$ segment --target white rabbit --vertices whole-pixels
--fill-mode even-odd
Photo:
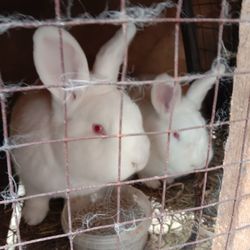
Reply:
[[[74,79],[83,80],[98,79],[116,81],[125,50],[136,33],[136,27],[132,24],[128,24],[127,37],[125,37],[121,28],[101,49],[97,55],[92,74],[90,75],[85,55],[77,41],[66,30],[61,30],[63,56],[64,60],[62,65],[59,38],[59,29],[55,27],[41,27],[35,33],[33,38],[34,44],[33,56],[37,72],[41,80],[48,90],[32,91],[21,96],[14,107],[11,120],[11,134],[14,138],[24,135],[26,142],[43,141],[64,138],[64,96],[67,92],[66,104],[67,108],[67,138],[92,137],[96,135],[97,139],[79,140],[68,142],[68,154],[70,182],[72,187],[96,185],[117,181],[118,177],[119,131],[121,91],[114,86],[109,85],[68,88],[51,88],[53,85],[61,85],[62,67],[64,67],[65,76],[73,75]],[[64,142],[55,142],[17,148],[12,151],[13,160],[17,171],[25,187],[27,196],[46,192],[62,190],[66,188]],[[125,179],[144,168],[149,156],[150,141],[146,135],[130,136],[121,138],[121,180]],[[141,113],[137,105],[124,93],[122,120],[122,134],[144,133]],[[40,223],[46,216],[49,208],[49,198],[54,197],[65,197],[64,193],[46,197],[33,198],[26,200],[23,212],[24,219],[28,224],[33,225]],[[84,189],[80,195],[87,194],[96,191],[96,189]],[[103,135],[117,135],[110,138],[103,138]],[[69,193],[73,196],[77,194]]]
[[[173,112],[172,118],[168,159],[167,158],[167,146],[168,138],[167,134],[151,135],[149,136],[151,143],[151,150],[149,160],[145,168],[139,173],[139,177],[144,178],[144,177],[161,176],[165,174],[180,176],[197,169],[205,168],[207,157],[209,162],[213,155],[213,150],[211,145],[208,156],[209,138],[207,128],[196,128],[189,130],[177,131],[182,129],[186,129],[198,126],[204,126],[206,123],[200,112],[201,105],[208,91],[216,81],[216,73],[223,74],[225,70],[225,65],[218,63],[215,67],[202,78],[195,81],[191,86],[185,96],[182,96],[181,88],[178,82],[174,89],[174,82],[172,78],[166,74],[159,75],[156,80],[166,80],[166,84],[154,84],[151,90],[151,103],[143,101],[140,105],[142,111],[144,122],[144,128],[146,132],[158,131],[162,132],[169,129],[170,121],[170,111],[172,106]],[[160,181],[154,180],[145,183],[148,187],[156,188],[160,186]],[[170,183],[174,178],[169,178],[166,180]]]

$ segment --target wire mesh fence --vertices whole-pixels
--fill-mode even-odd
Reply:
[[[244,105],[234,109],[243,115],[229,117],[233,79],[243,79],[249,75],[247,67],[242,67],[235,71],[238,40],[238,27],[249,22],[248,15],[240,15],[241,1],[186,1],[102,1],[65,1],[57,0],[34,4],[27,0],[22,3],[3,1],[0,19],[1,72],[0,93],[2,128],[1,160],[0,239],[0,249],[86,249],[82,237],[89,238],[89,249],[230,249],[230,236],[240,231],[249,229],[249,221],[234,227],[234,217],[228,222],[230,226],[223,231],[218,229],[223,221],[219,208],[234,205],[232,216],[237,217],[236,208],[238,203],[249,196],[248,192],[241,193],[237,187],[231,196],[223,195],[225,187],[223,173],[241,169],[249,162],[247,152],[248,104],[249,94],[247,87],[242,95]],[[240,130],[238,147],[234,149],[225,147],[229,130],[238,126]],[[236,150],[241,155],[224,161],[224,154]],[[227,240],[225,245],[212,245],[213,241],[222,238]],[[103,236],[114,236],[105,241],[98,239]],[[238,187],[242,181],[240,174],[236,179]],[[146,206],[149,197],[150,209]],[[54,198],[65,198],[64,202]]]

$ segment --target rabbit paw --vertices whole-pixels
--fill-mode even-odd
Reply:
[[[150,188],[155,189],[156,189],[160,188],[161,184],[161,181],[157,180],[155,180],[146,182],[145,181],[145,185]],[[167,178],[166,181],[167,184],[169,185],[173,183],[174,182],[174,178]]]
[[[151,180],[153,181],[149,181],[145,182],[145,185],[150,188],[155,189],[159,188],[161,186],[161,182],[158,180]]]
[[[49,209],[49,201],[48,199],[44,197],[39,197],[41,198],[36,198],[28,200],[25,203],[22,214],[26,223],[29,225],[36,225],[43,221],[47,214]]]
[[[169,185],[173,183],[174,183],[175,179],[170,177],[166,179],[166,183]]]

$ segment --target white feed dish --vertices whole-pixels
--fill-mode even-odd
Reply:
[[[115,226],[111,228],[96,230],[78,234],[73,238],[74,249],[79,250],[116,250],[118,242],[120,242],[120,249],[133,250],[142,250],[147,242],[148,236],[148,230],[151,223],[151,219],[149,219],[120,226],[116,224],[116,218],[117,214],[116,207],[116,192],[117,188],[109,188],[103,189],[93,194],[87,196],[77,197],[70,200],[71,204],[72,217],[73,231],[85,229],[93,227],[115,224]],[[149,217],[152,215],[151,205],[147,197],[139,190],[131,186],[121,186],[121,200],[120,219],[121,223],[127,221],[133,221],[133,218],[138,219]],[[67,205],[65,204],[61,218],[62,225],[64,232],[68,232],[68,220]],[[112,216],[113,221],[98,225],[98,222],[102,220],[106,216],[109,220]],[[128,201],[134,203],[130,205],[133,208],[124,209],[123,206]],[[103,212],[100,210],[93,211],[93,208],[99,207],[99,204],[102,204]],[[113,210],[107,207],[110,203],[115,204]],[[97,225],[90,225],[94,223],[94,220]],[[81,213],[80,221],[78,216]],[[106,215],[108,212],[108,217]]]

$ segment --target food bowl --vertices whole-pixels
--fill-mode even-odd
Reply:
[[[95,227],[99,227],[98,230],[92,230],[77,234],[73,239],[74,249],[81,250],[116,250],[119,243],[119,249],[134,250],[142,250],[147,242],[149,228],[151,223],[151,219],[147,219],[140,221],[136,221],[136,220],[150,217],[152,213],[151,205],[146,195],[145,195],[139,190],[131,186],[122,186],[120,195],[120,224],[116,224],[117,218],[117,188],[113,187],[102,189],[97,192],[87,196],[75,197],[70,200],[71,204],[72,228],[73,231],[88,229]],[[68,232],[68,213],[67,205],[65,204],[61,217],[61,221],[64,232]],[[126,223],[126,221],[131,221],[130,223]],[[111,228],[107,226],[112,224]],[[99,228],[105,226],[105,228]]]

